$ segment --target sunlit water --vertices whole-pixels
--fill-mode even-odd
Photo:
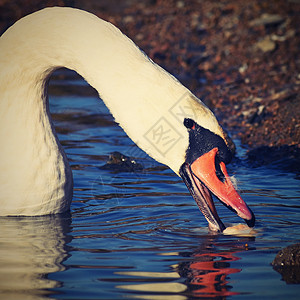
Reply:
[[[104,104],[94,96],[78,96],[70,94],[50,97],[51,108],[60,138],[71,163],[74,179],[74,196],[70,215],[30,218],[0,218],[0,299],[41,299],[45,298],[66,299],[184,299],[214,298],[219,299],[299,299],[300,285],[284,283],[279,273],[275,272],[270,264],[280,249],[300,241],[300,185],[294,174],[268,167],[253,168],[245,162],[244,151],[238,144],[237,159],[228,167],[230,174],[235,174],[243,198],[253,210],[257,219],[256,234],[253,238],[209,233],[206,222],[180,178],[167,168],[163,167],[139,150],[113,120]],[[144,170],[132,173],[115,173],[99,169],[114,150],[133,157],[144,166]],[[243,222],[226,208],[217,204],[219,213],[226,226]],[[75,83],[84,87],[84,83],[80,81]]]

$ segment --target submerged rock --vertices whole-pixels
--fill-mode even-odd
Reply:
[[[287,247],[278,252],[278,253],[272,263],[273,268],[282,275],[282,278],[286,283],[291,284],[295,284],[300,283],[300,243],[296,244],[294,244]]]
[[[108,170],[116,172],[134,172],[143,170],[143,166],[130,157],[127,156],[119,152],[115,151],[109,155],[109,158],[105,165],[101,166],[100,169]]]

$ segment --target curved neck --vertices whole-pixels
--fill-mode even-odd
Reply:
[[[173,162],[184,159],[183,157],[178,159],[177,150],[172,155],[172,149],[168,149],[168,156],[155,145],[156,141],[148,132],[164,116],[170,117],[168,122],[171,129],[175,128],[174,138],[185,139],[180,152],[184,154],[187,144],[188,137],[185,129],[177,129],[180,122],[174,115],[171,110],[175,103],[183,97],[193,98],[188,90],[179,83],[176,79],[154,63],[137,48],[133,42],[124,35],[114,26],[86,12],[67,8],[50,8],[23,18],[4,34],[0,46],[1,52],[6,51],[14,60],[14,66],[9,65],[10,78],[16,78],[28,85],[28,93],[37,93],[39,97],[43,90],[43,86],[47,78],[55,68],[66,67],[76,71],[86,79],[89,84],[96,88],[115,118],[121,125],[130,138],[152,157],[163,163],[168,165],[177,172],[180,166]],[[5,69],[5,62],[1,61]],[[10,47],[5,49],[6,45]]]

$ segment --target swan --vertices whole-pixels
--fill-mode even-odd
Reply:
[[[0,216],[18,215],[31,216],[61,213],[69,210],[72,198],[73,186],[72,173],[66,156],[59,142],[50,117],[47,93],[47,83],[54,70],[63,67],[76,71],[92,86],[96,89],[116,120],[132,140],[143,150],[156,160],[168,166],[182,178],[208,222],[210,230],[223,231],[225,227],[217,213],[212,199],[211,192],[217,196],[224,204],[236,212],[250,227],[254,226],[254,215],[235,189],[227,173],[225,165],[230,161],[232,155],[223,131],[212,112],[195,96],[175,78],[151,60],[127,37],[113,25],[87,12],[78,9],[51,7],[34,13],[19,20],[0,37],[0,138],[2,142],[0,148]]]

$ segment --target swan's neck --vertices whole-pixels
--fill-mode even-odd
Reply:
[[[66,67],[76,71],[98,90],[100,95],[113,114],[132,140],[155,159],[170,166],[174,171],[178,171],[188,145],[188,137],[182,122],[185,115],[179,116],[174,109],[174,104],[186,105],[192,110],[202,110],[203,119],[200,124],[211,118],[211,113],[204,107],[198,105],[189,91],[170,75],[147,58],[131,41],[112,25],[90,14],[77,10],[65,8],[50,8],[24,18],[18,22],[0,38],[0,91],[1,95],[0,110],[0,140],[6,142],[0,147],[1,186],[6,185],[5,191],[19,189],[20,198],[13,201],[23,201],[25,196],[29,199],[40,198],[40,205],[36,199],[24,206],[31,206],[31,215],[36,205],[37,214],[41,214],[41,206],[44,213],[64,211],[68,206],[72,195],[71,172],[64,154],[54,133],[48,108],[48,102],[45,92],[46,81],[54,70],[60,67]],[[156,137],[150,132],[157,125],[162,130],[176,130],[171,134],[170,146],[176,138],[181,141],[172,147],[160,149]],[[10,197],[2,193],[2,197]],[[61,201],[64,196],[68,200]],[[212,126],[218,126],[216,121]],[[15,202],[14,205],[23,206]],[[64,203],[58,206],[58,202]]]

